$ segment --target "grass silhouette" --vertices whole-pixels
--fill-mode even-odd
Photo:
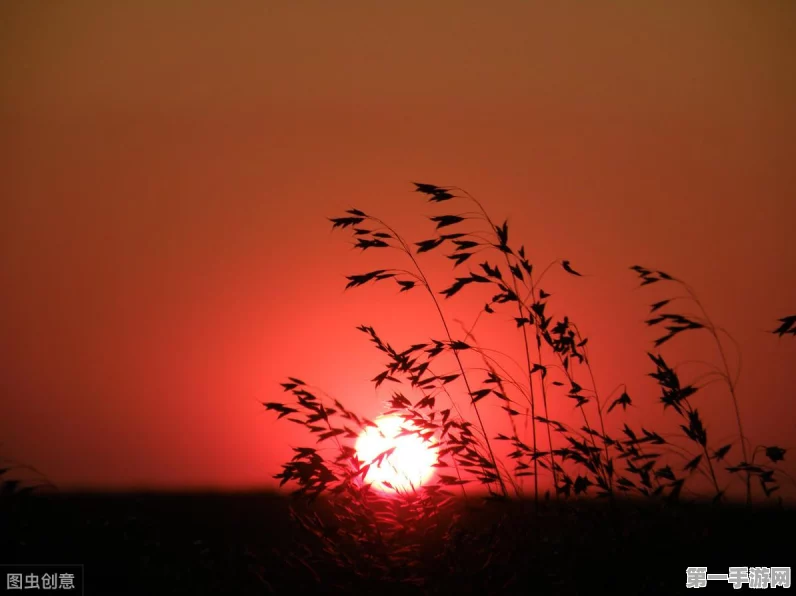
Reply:
[[[436,229],[432,238],[411,242],[381,219],[355,207],[330,220],[333,228],[350,232],[356,248],[400,255],[401,260],[367,272],[347,276],[347,289],[384,282],[397,284],[399,292],[424,291],[445,330],[442,337],[396,349],[369,324],[358,327],[389,361],[373,381],[376,388],[387,382],[396,385],[385,414],[403,417],[425,439],[435,438],[439,449],[438,472],[430,483],[393,495],[380,494],[363,481],[369,468],[390,455],[386,451],[372,461],[360,461],[351,444],[365,428],[375,424],[316,387],[292,376],[281,386],[293,399],[265,402],[264,406],[314,435],[312,446],[295,448],[295,454],[275,478],[294,487],[293,495],[312,502],[323,495],[327,516],[295,514],[300,524],[320,541],[323,552],[339,566],[365,577],[380,577],[421,584],[428,578],[411,572],[431,533],[436,533],[448,547],[435,555],[441,566],[450,564],[461,517],[449,513],[460,493],[468,501],[467,485],[485,486],[488,500],[504,503],[520,498],[532,502],[537,516],[543,501],[593,497],[613,505],[630,497],[673,509],[696,477],[708,478],[713,492],[697,495],[720,504],[734,478],[742,482],[748,506],[758,494],[783,506],[776,494],[785,473],[779,466],[787,450],[777,446],[752,445],[743,430],[736,379],[730,370],[723,338],[733,338],[713,323],[690,285],[663,271],[632,265],[641,286],[667,287],[668,293],[651,304],[647,326],[663,329],[648,353],[664,414],[678,417],[679,435],[673,436],[658,429],[661,415],[635,429],[621,417],[634,402],[626,390],[602,396],[596,387],[589,352],[593,345],[570,317],[548,315],[551,295],[540,286],[547,272],[556,265],[571,276],[582,277],[569,260],[554,261],[540,272],[522,245],[513,242],[507,222],[495,223],[479,200],[460,188],[413,182],[416,191],[433,204],[444,203],[451,208],[430,218]],[[472,327],[457,337],[443,305],[459,293],[480,288],[488,298],[475,323],[500,311],[510,312],[522,341],[523,377],[511,374],[506,364],[507,354],[477,344]],[[659,351],[662,345],[685,333],[708,333],[718,348],[720,364],[706,363],[707,373],[690,382],[684,381]],[[737,422],[737,440],[716,445],[692,397],[709,383],[723,382]],[[438,251],[452,262],[453,279],[446,289],[433,287],[416,255]],[[499,408],[505,415],[510,433],[489,432],[482,414],[485,408]],[[551,418],[549,406],[555,400],[569,401],[576,412],[569,424]],[[773,334],[796,334],[796,316],[783,318]],[[472,409],[467,417],[458,396],[463,396]],[[523,486],[526,476],[534,482],[530,495]],[[552,485],[552,495],[540,485],[540,480]],[[414,403],[406,395],[409,391],[420,396]],[[332,456],[322,447],[333,443]]]
[[[44,474],[34,467],[8,458],[0,458],[0,496],[10,497],[15,496],[23,496],[37,492],[57,491],[58,487],[49,480]]]

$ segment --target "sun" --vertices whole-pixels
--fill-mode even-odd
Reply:
[[[425,440],[415,433],[406,434],[399,436],[402,431],[416,431],[418,427],[396,415],[387,415],[375,419],[376,428],[368,426],[360,435],[356,442],[355,449],[359,460],[366,464],[371,464],[364,480],[374,488],[386,493],[405,492],[418,488],[431,479],[438,454],[434,440]],[[379,462],[374,462],[381,454],[390,449],[394,450]]]

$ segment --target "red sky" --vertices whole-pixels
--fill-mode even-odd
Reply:
[[[715,322],[728,330],[742,346],[741,406],[752,441],[792,448],[795,338],[770,335],[778,318],[796,312],[796,252],[793,248],[796,131],[796,7],[792,2],[614,3],[452,2],[134,2],[7,2],[0,5],[0,302],[1,454],[37,466],[61,487],[242,487],[268,485],[293,446],[307,442],[296,425],[276,421],[259,403],[280,397],[279,383],[288,375],[303,377],[373,417],[391,387],[374,392],[371,382],[383,361],[355,326],[371,324],[398,346],[443,335],[423,295],[397,295],[392,286],[343,293],[344,277],[379,262],[351,251],[346,234],[331,233],[327,218],[355,206],[395,223],[412,242],[432,236],[434,209],[412,190],[411,180],[464,187],[484,201],[496,220],[507,218],[538,268],[563,257],[588,276],[577,280],[556,269],[548,282],[559,312],[569,314],[591,338],[598,387],[605,394],[624,382],[639,407],[632,420],[660,420],[646,352],[657,335],[643,325],[651,302],[663,296],[654,287],[640,291],[629,266],[636,263],[665,270],[692,283]],[[699,406],[717,437],[733,434],[730,401],[717,388],[706,391]],[[664,353],[671,361],[691,356],[690,346],[714,361],[715,347],[675,339]],[[450,300],[450,317],[473,320],[481,300]],[[515,337],[507,314],[489,338]],[[442,284],[445,263],[426,261]],[[558,405],[561,418],[573,416],[569,404]]]

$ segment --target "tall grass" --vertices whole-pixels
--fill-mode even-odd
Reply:
[[[410,572],[430,532],[453,541],[457,519],[447,507],[473,483],[485,487],[491,501],[513,498],[564,499],[580,496],[611,499],[630,495],[669,503],[682,498],[684,489],[700,476],[710,480],[712,500],[721,501],[734,478],[742,483],[749,504],[758,488],[766,498],[778,491],[785,448],[751,444],[743,429],[736,378],[729,367],[724,337],[732,338],[712,322],[691,286],[666,272],[636,265],[630,267],[643,287],[654,284],[669,291],[651,304],[647,326],[663,329],[648,355],[664,413],[678,418],[679,434],[671,437],[658,428],[665,418],[658,415],[635,429],[623,417],[634,401],[625,388],[603,396],[594,382],[589,339],[571,317],[550,315],[551,294],[540,285],[553,266],[577,278],[580,274],[569,260],[556,261],[539,270],[522,244],[516,244],[506,221],[498,224],[476,198],[460,188],[414,183],[415,190],[436,206],[444,203],[449,209],[431,217],[433,236],[412,243],[384,220],[356,208],[330,219],[333,228],[348,231],[358,249],[385,252],[383,268],[347,276],[347,289],[383,282],[395,284],[400,292],[423,291],[444,332],[438,338],[396,348],[368,323],[357,327],[387,359],[383,369],[372,379],[376,388],[387,382],[396,386],[384,414],[401,416],[421,439],[435,442],[438,449],[437,473],[430,483],[393,494],[378,493],[367,481],[368,469],[389,459],[389,450],[371,461],[359,461],[352,442],[374,422],[297,377],[290,377],[281,385],[291,398],[263,403],[267,409],[306,429],[314,442],[298,449],[275,478],[294,487],[293,494],[311,501],[324,494],[325,516],[311,509],[296,513],[296,519],[317,537],[326,553],[342,566],[382,577],[398,573],[405,580],[419,580]],[[518,359],[475,342],[472,328],[455,333],[445,305],[461,292],[480,290],[486,298],[476,321],[509,312],[521,337],[522,353]],[[683,380],[659,350],[665,343],[685,333],[707,333],[716,345],[720,364],[709,364],[706,374],[690,382]],[[693,396],[715,380],[723,383],[737,423],[737,440],[718,445],[709,434]],[[451,263],[453,276],[448,287],[433,287],[417,255],[439,252]],[[508,431],[491,432],[484,419],[485,408],[499,408]],[[565,401],[577,411],[566,422],[551,418],[551,404]],[[774,334],[796,334],[796,317],[785,317]],[[521,363],[522,375],[509,373],[509,362]],[[527,478],[533,481],[529,494],[524,484]]]
[[[0,497],[22,496],[47,490],[59,490],[44,474],[32,466],[7,458],[0,457]]]

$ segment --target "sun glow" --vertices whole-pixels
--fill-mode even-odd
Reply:
[[[437,461],[437,449],[434,441],[424,439],[414,432],[418,427],[398,416],[391,415],[377,418],[374,422],[378,428],[367,427],[358,438],[355,447],[358,459],[365,464],[371,464],[364,481],[383,492],[405,492],[418,488],[433,477],[433,466]],[[389,450],[393,450],[380,461],[378,456]],[[404,430],[410,433],[401,435]]]

